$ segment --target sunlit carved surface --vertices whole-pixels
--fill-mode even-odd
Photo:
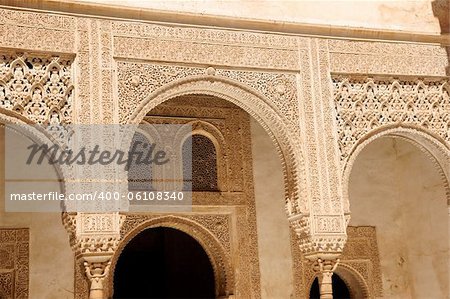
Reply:
[[[405,29],[400,32],[373,31],[365,40],[356,40],[344,35],[355,36],[359,29],[346,29],[337,36],[301,35],[291,32],[262,31],[268,29],[289,30],[281,25],[262,23],[258,30],[237,30],[233,28],[159,23],[108,17],[108,7],[99,9],[105,16],[100,18],[79,14],[0,8],[0,118],[2,123],[33,123],[45,125],[88,124],[190,123],[198,135],[194,135],[194,179],[193,212],[172,215],[144,213],[63,213],[62,221],[76,258],[74,289],[68,289],[39,271],[56,267],[50,259],[45,266],[39,258],[36,274],[51,291],[72,298],[84,299],[96,292],[106,296],[112,295],[111,273],[124,246],[139,230],[154,226],[165,226],[183,230],[203,246],[211,261],[216,275],[216,288],[223,298],[261,298],[271,290],[262,290],[257,241],[265,235],[257,232],[258,217],[255,206],[252,139],[249,120],[251,116],[267,133],[279,155],[283,194],[287,219],[282,225],[289,226],[293,271],[293,298],[305,298],[314,277],[319,275],[328,283],[334,270],[346,282],[354,297],[383,297],[383,262],[378,251],[377,236],[384,227],[349,227],[352,209],[348,197],[349,177],[356,159],[367,145],[382,137],[402,138],[415,144],[430,157],[428,164],[437,171],[449,203],[450,149],[450,92],[448,76],[449,51],[439,43],[438,23],[447,24],[434,9],[446,6],[432,1],[408,9],[393,4],[375,5],[377,10],[357,17],[381,25],[369,28]],[[0,297],[39,298],[47,294],[39,288],[29,289],[28,265],[23,252],[19,264],[12,264],[16,242],[8,239],[1,243]],[[21,231],[22,221],[11,223],[4,221],[5,231]],[[397,28],[386,26],[386,19],[377,19],[379,15],[394,15]],[[131,179],[137,173],[149,178],[151,170],[131,169]],[[24,269],[20,282],[12,277],[17,265]],[[407,28],[417,30],[418,26],[433,36],[405,32]],[[410,24],[412,15],[422,17],[426,22]],[[116,173],[110,172],[107,179],[115,178]],[[378,35],[387,37],[389,41],[377,39]]]

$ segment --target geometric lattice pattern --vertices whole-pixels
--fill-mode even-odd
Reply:
[[[9,110],[19,113],[36,123],[57,125],[58,124],[66,124],[71,122],[71,108],[73,100],[73,86],[71,82],[71,61],[66,59],[55,57],[36,56],[30,57],[22,55],[12,54],[4,54],[0,56],[0,107]]]
[[[448,81],[444,80],[427,81],[415,80],[375,80],[370,78],[360,79],[344,79],[336,76],[333,80],[334,88],[334,96],[337,114],[339,141],[339,147],[342,161],[346,161],[355,143],[370,131],[385,125],[400,123],[420,126],[439,136],[450,143],[450,90]]]
[[[183,161],[186,161],[185,157],[188,157],[191,153],[189,152],[191,149],[190,145],[192,145],[192,168],[184,162],[183,169],[183,176],[185,181],[185,185],[189,183],[189,178],[191,178],[192,186],[192,191],[218,191],[217,178],[217,160],[215,147],[212,141],[207,137],[196,133],[186,140],[183,145]]]
[[[128,171],[128,186],[129,190],[136,190],[134,191],[143,190],[152,190],[152,163],[134,163],[135,161],[134,159],[130,164]],[[143,146],[151,143],[142,133],[136,132],[133,137],[130,148],[131,151],[133,149],[137,152],[147,152],[149,149]]]
[[[381,297],[383,291],[382,282],[380,261],[375,227],[367,226],[349,226],[347,229],[348,239],[341,257],[341,263],[346,265],[361,276],[367,284],[369,293],[374,297]]]

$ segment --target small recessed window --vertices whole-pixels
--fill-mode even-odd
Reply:
[[[217,176],[217,158],[216,149],[213,142],[206,136],[195,134],[188,138],[183,145],[183,167],[184,189],[189,190],[191,186],[193,191],[218,191]],[[191,163],[188,162],[190,156],[191,158]]]

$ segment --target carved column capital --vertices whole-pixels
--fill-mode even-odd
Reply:
[[[96,255],[94,256],[83,256],[83,264],[85,268],[85,272],[90,282],[90,294],[89,299],[104,299],[104,287],[103,283],[108,272],[110,266],[111,260],[112,255]]]
[[[90,286],[89,299],[105,299],[104,287],[103,283],[108,273],[111,260],[118,246],[120,239],[120,229],[126,216],[115,213],[63,213],[62,217],[63,223],[70,236],[70,243],[77,259],[84,267],[86,275],[90,282]]]
[[[313,262],[313,268],[316,273],[325,273],[330,274],[328,273],[333,273],[337,267],[340,261],[340,259],[339,258],[330,260],[325,260],[320,258],[314,261]]]
[[[299,238],[299,247],[305,258],[311,261],[315,261],[319,259],[324,260],[336,260],[342,253],[347,237],[345,230],[345,218],[341,215],[316,215],[310,216],[296,215],[289,218],[290,223]]]
[[[107,235],[103,236],[99,234],[87,235],[78,238],[74,247],[76,255],[83,264],[84,266],[86,275],[90,282],[89,299],[105,299],[104,285],[104,281],[108,273],[112,257],[118,245],[119,240],[119,236]]]
[[[320,299],[333,299],[332,280],[332,276],[339,263],[339,259],[324,260],[319,258],[313,262],[313,268],[317,275],[319,281],[320,293]]]

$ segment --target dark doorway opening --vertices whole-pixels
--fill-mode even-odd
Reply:
[[[194,238],[183,232],[172,228],[159,227],[145,230],[132,239],[123,250],[116,264],[114,275],[114,298],[178,298],[215,298],[215,282],[213,268],[206,253],[202,247]]]
[[[333,298],[336,299],[350,299],[350,293],[348,288],[346,284],[337,274],[333,274],[332,278]],[[316,278],[313,283],[311,287],[310,294],[310,299],[320,299],[320,292],[318,278]]]

